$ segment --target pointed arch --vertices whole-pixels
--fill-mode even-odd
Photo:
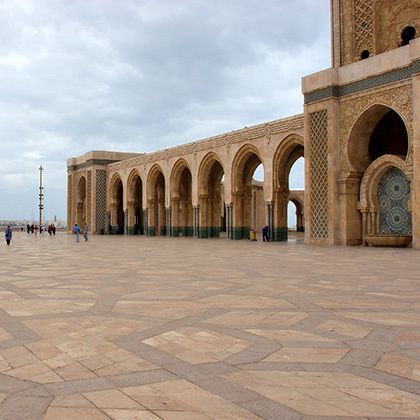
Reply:
[[[159,164],[153,165],[148,174],[147,183],[148,211],[148,236],[165,236],[167,232],[167,218],[165,202],[166,202],[166,180],[162,169]]]
[[[127,234],[132,235],[139,235],[144,234],[143,199],[143,181],[138,169],[134,168],[130,173],[127,182],[127,217],[128,221]]]
[[[260,164],[264,165],[260,152],[257,147],[252,144],[245,144],[239,149],[234,158],[232,166],[232,183],[233,211],[233,217],[232,238],[237,239],[248,238],[251,227],[259,231],[265,224],[265,217],[259,218],[260,211],[257,211],[256,206],[258,201],[253,196],[253,174],[255,170]],[[265,209],[262,209],[262,213],[265,214]]]
[[[171,236],[193,236],[193,217],[192,194],[192,176],[189,164],[185,159],[181,158],[177,160],[172,169],[170,179],[170,190],[171,218]]]
[[[110,218],[109,225],[108,229],[110,234],[124,234],[125,219],[123,206],[124,188],[122,178],[119,173],[115,173],[112,177],[110,183],[109,197],[110,213]]]
[[[198,176],[199,201],[200,205],[199,210],[199,236],[203,238],[212,237],[219,237],[221,232],[226,232],[226,211],[224,201],[224,188],[223,179],[225,172],[219,155],[214,152],[209,152],[204,156],[199,165]]]

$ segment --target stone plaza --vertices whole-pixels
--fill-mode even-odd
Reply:
[[[52,237],[15,233],[11,247],[1,247],[0,260],[2,271],[0,291],[0,420],[131,419],[199,419],[414,418],[420,414],[420,258],[410,249],[306,246],[299,235],[286,242],[255,242],[206,239],[123,236],[92,236],[88,242],[75,243],[74,236],[62,233]]]

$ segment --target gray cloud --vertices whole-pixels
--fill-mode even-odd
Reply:
[[[110,149],[124,151],[150,151],[301,112],[300,77],[329,66],[329,1],[241,0],[222,1],[186,0],[63,1],[43,0],[4,0],[0,6],[0,137],[2,151],[0,158],[0,179],[6,199],[0,200],[0,218],[27,217],[36,210],[38,167],[41,162],[46,170],[46,214],[49,218],[56,214],[64,219],[66,191],[65,159],[93,149]]]

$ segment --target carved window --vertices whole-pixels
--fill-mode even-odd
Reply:
[[[354,20],[354,52],[356,57],[366,58],[368,57],[361,57],[361,54],[366,51],[369,52],[374,52],[374,18],[373,20],[374,13],[373,0],[354,0],[353,6]]]

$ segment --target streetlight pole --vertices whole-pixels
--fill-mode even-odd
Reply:
[[[40,177],[39,184],[39,226],[43,225],[42,224],[42,220],[43,202],[43,189],[42,180],[43,182],[42,175],[43,170],[42,164],[39,168]]]

